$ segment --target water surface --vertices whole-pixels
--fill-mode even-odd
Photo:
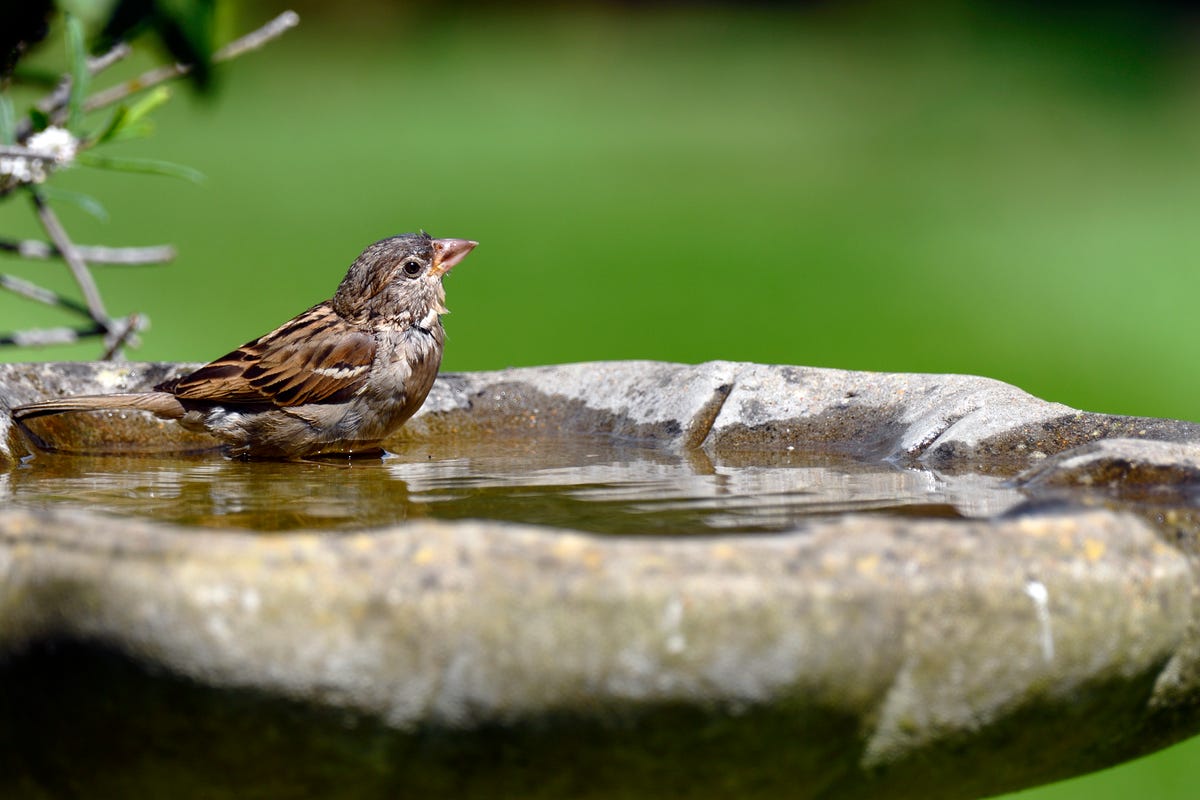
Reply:
[[[755,455],[738,463],[713,461],[701,451],[678,452],[593,438],[564,438],[490,439],[402,445],[384,457],[347,461],[288,463],[232,461],[214,454],[190,457],[36,455],[0,478],[0,499],[26,507],[66,506],[192,525],[274,531],[325,529],[355,530],[423,518],[503,520],[613,534],[688,534],[785,531],[812,520],[856,511],[943,517],[983,516],[1002,512],[1024,498],[995,478],[972,476],[948,479],[928,471],[792,452]]]

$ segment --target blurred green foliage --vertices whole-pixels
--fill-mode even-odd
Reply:
[[[98,278],[114,313],[143,309],[155,321],[138,358],[211,358],[327,295],[363,244],[415,228],[479,239],[483,245],[450,281],[448,369],[610,358],[741,359],[880,370],[978,373],[1010,381],[1042,396],[1091,409],[1196,419],[1197,377],[1186,370],[1196,326],[1199,172],[1200,114],[1193,52],[1145,54],[1108,45],[1096,54],[1073,38],[971,15],[861,14],[851,5],[814,11],[608,10],[407,15],[389,6],[366,18],[312,20],[268,49],[230,65],[238,72],[216,104],[177,103],[159,112],[157,137],[136,144],[136,154],[188,163],[210,177],[203,189],[155,179],[73,170],[56,182],[101,197],[113,218],[107,225],[63,211],[77,240],[113,244],[174,242],[182,257],[167,270],[102,268]],[[44,312],[1,297],[0,316],[14,327],[32,324]],[[0,207],[0,231],[32,233],[25,208]],[[86,347],[5,356],[48,358],[92,356]],[[268,15],[264,9],[235,27],[248,30]]]
[[[192,65],[188,80],[201,89],[209,88],[211,76],[216,0],[23,0],[3,9],[0,30],[0,86],[5,86],[15,71],[19,83],[22,75],[45,77],[43,72],[26,70],[21,62],[45,39],[53,23],[64,13],[91,23],[90,49],[97,54],[102,53],[120,41],[129,41],[143,34],[151,34],[161,52],[172,61]]]
[[[180,63],[195,65],[189,77],[201,89],[209,88],[211,78],[216,0],[69,0],[73,3],[96,7],[104,13],[104,23],[96,42],[96,49],[101,52],[121,41],[129,41],[148,31],[153,33],[166,55]]]
[[[1039,16],[1028,7],[843,3],[801,8],[557,8],[502,12],[467,6],[450,13],[385,4],[320,13],[271,47],[234,63],[216,103],[177,102],[157,112],[158,134],[127,152],[190,164],[209,176],[204,186],[75,168],[55,182],[103,198],[112,220],[103,224],[69,208],[61,212],[79,242],[118,245],[175,243],[181,257],[169,268],[96,268],[112,313],[144,310],[154,320],[137,358],[201,361],[221,354],[329,295],[360,248],[385,235],[418,229],[481,241],[481,247],[449,279],[447,370],[477,369],[594,359],[747,360],[874,370],[975,373],[1010,381],[1042,397],[1093,410],[1200,420],[1200,376],[1189,371],[1197,345],[1200,236],[1200,55],[1177,16],[1116,6],[1099,15],[1085,7]],[[1149,760],[1022,797],[1125,797],[1136,788],[1161,798],[1189,796],[1198,745],[1190,743]],[[5,329],[45,324],[48,311],[0,296]],[[264,4],[217,13],[225,28],[248,30],[279,9]],[[35,234],[25,206],[0,204],[0,234]],[[94,345],[0,354],[9,360],[95,357]],[[60,267],[5,260],[0,269],[42,279]]]

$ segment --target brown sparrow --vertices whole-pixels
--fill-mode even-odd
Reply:
[[[445,333],[439,317],[447,312],[442,277],[474,248],[477,242],[458,239],[434,239],[424,233],[399,235],[372,244],[355,260],[331,300],[320,303],[267,334],[189,374],[155,386],[153,392],[69,397],[16,407],[11,412],[17,424],[47,414],[110,409],[141,409],[178,422],[188,430],[207,431],[226,445],[230,455],[246,458],[301,458],[320,455],[372,452],[420,408],[433,384],[441,362]]]

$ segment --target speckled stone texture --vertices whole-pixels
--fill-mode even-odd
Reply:
[[[358,533],[252,533],[178,526],[63,509],[0,508],[0,796],[349,797],[979,797],[1094,770],[1172,743],[1200,729],[1195,524],[1190,504],[1200,461],[1200,429],[1195,424],[1081,413],[980,377],[860,373],[718,362],[696,366],[616,361],[444,376],[402,436],[421,440],[467,433],[605,435],[751,460],[791,448],[905,462],[949,482],[988,472],[1012,476],[1030,500],[996,517],[948,519],[852,514],[783,534],[658,538],[608,537],[489,521],[419,522]],[[146,387],[183,368],[172,365],[0,365],[0,408],[67,391],[124,391]],[[68,451],[93,451],[118,437],[125,451],[190,452],[210,445],[140,414],[104,414],[102,436],[69,422],[41,432]],[[2,430],[3,454],[11,464],[26,451],[16,431]]]

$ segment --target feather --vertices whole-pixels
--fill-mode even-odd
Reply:
[[[159,391],[150,393],[142,393],[75,396],[43,401],[12,408],[12,418],[19,423],[46,415],[70,412],[128,409],[137,409],[151,412],[163,418],[178,419],[184,415],[184,409],[177,399],[169,394]]]
[[[348,323],[326,302],[317,305],[274,330],[184,377],[158,385],[156,390],[170,392],[181,400],[229,404],[269,404],[278,407],[290,407],[315,403],[337,403],[351,399],[365,384],[377,350],[373,335]]]

